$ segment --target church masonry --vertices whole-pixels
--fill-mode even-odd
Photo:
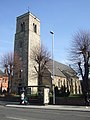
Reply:
[[[16,25],[16,32],[15,36],[14,51],[14,63],[15,63],[16,60],[16,64],[14,64],[14,73],[14,77],[12,83],[12,91],[17,91],[18,86],[37,86],[38,84],[38,77],[36,72],[36,77],[35,75],[35,71],[34,66],[36,66],[35,61],[32,61],[31,56],[31,52],[35,46],[41,47],[40,46],[40,20],[35,16],[32,13],[28,12],[24,14],[18,17],[17,16]],[[56,61],[54,61],[54,83],[60,90],[61,86],[65,84],[66,88],[68,86],[70,93],[75,94],[80,94],[82,93],[81,88],[80,82],[75,72],[70,66],[65,65]],[[43,85],[48,85],[53,86],[51,85],[52,77],[52,62],[50,62],[48,68],[49,68],[45,73],[49,77],[43,77]],[[37,90],[36,89],[38,88],[33,88],[31,89],[32,93]],[[16,55],[18,59],[15,59],[15,57]]]
[[[14,74],[13,87],[15,90],[15,86],[21,85],[26,86],[36,85],[38,84],[37,82],[37,78],[33,78],[32,75],[33,77],[34,64],[32,60],[31,59],[31,50],[36,47],[35,46],[39,45],[40,47],[40,21],[36,16],[35,17],[32,13],[28,12],[24,14],[18,17],[17,16],[16,25],[16,32],[15,36],[14,51],[14,56],[17,55],[19,59],[18,60],[17,62],[21,64],[21,66],[19,66],[19,71],[18,71],[16,66],[14,66],[15,70],[14,68]],[[19,82],[16,82],[17,81]]]

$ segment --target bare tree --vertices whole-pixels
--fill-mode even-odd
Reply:
[[[81,31],[81,30],[75,34],[73,38],[70,55],[71,55],[71,60],[78,65],[79,71],[81,75],[83,81],[82,84],[82,92],[83,90],[84,96],[88,91],[89,93],[89,69],[90,65],[89,67],[90,57],[90,32],[86,31]]]
[[[42,85],[42,79],[44,72],[46,68],[46,64],[50,61],[50,56],[51,56],[47,49],[42,45],[40,46],[42,47],[37,46],[34,48],[33,48],[31,56],[31,59],[36,63],[34,67],[36,72],[38,76],[38,85]]]
[[[8,76],[8,80],[9,78],[8,83],[8,92],[11,92],[12,83],[13,71],[13,60],[14,62],[13,53],[11,51],[10,53],[4,54],[3,55],[1,61],[2,67],[4,67],[4,70],[5,74],[9,75]]]
[[[1,61],[2,67],[4,67],[4,73],[8,75],[8,80],[9,78],[8,83],[8,92],[11,93],[12,91],[13,75],[13,71],[15,68],[17,72],[20,77],[21,72],[20,74],[21,70],[20,72],[21,68],[21,62],[19,60],[19,56],[15,53],[14,55],[13,52],[8,52],[10,53],[2,54],[4,55],[0,58],[2,58]],[[16,81],[18,85],[19,82],[19,79]]]

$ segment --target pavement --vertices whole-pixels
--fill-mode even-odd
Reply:
[[[20,108],[24,108],[31,109],[29,108],[38,109],[43,109],[56,110],[66,110],[75,111],[79,111],[90,112],[90,106],[86,107],[88,106],[78,106],[64,105],[20,105],[19,102],[14,102],[4,101],[0,101],[0,105],[2,105],[6,107],[11,107]]]

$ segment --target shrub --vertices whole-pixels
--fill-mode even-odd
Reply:
[[[55,93],[56,97],[66,97],[70,95],[70,93],[68,89],[64,86],[61,86],[61,89],[59,91],[57,86],[56,85],[55,89]]]

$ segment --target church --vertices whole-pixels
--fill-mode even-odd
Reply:
[[[35,72],[34,67],[35,63],[36,64],[31,58],[31,51],[33,48],[34,47],[38,45],[40,47],[41,42],[40,39],[40,22],[39,18],[38,18],[31,13],[29,12],[26,13],[17,17],[16,22],[16,31],[15,35],[14,50],[14,63],[16,59],[17,60],[15,65],[14,66],[14,78],[12,82],[13,86],[13,91],[17,91],[17,88],[19,85],[24,86],[37,86],[38,84],[38,80],[37,76],[35,77],[34,78],[33,71]],[[63,84],[64,85],[69,89],[70,93],[75,94],[80,94],[82,93],[81,86],[79,79],[77,76],[75,71],[69,66],[63,64],[56,61],[54,61],[54,77],[53,84],[58,87],[59,90]],[[48,69],[46,69],[45,74],[48,74],[47,77],[43,77],[43,85],[47,85],[52,86],[52,73],[53,71],[51,65],[52,67],[52,59],[48,64]],[[35,89],[31,89],[31,91],[36,91],[36,87]],[[16,58],[17,56],[18,60]]]

